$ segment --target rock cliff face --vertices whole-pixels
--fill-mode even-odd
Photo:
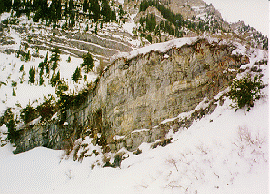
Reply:
[[[77,112],[70,109],[67,121],[71,126],[75,124],[83,126],[88,126],[89,129],[94,130],[104,135],[108,143],[114,142],[115,136],[126,137],[130,136],[139,129],[145,129],[150,135],[150,137],[145,137],[149,142],[164,137],[163,131],[158,132],[154,129],[165,119],[177,117],[181,112],[192,110],[206,97],[210,99],[220,91],[226,88],[229,82],[235,75],[235,71],[229,71],[229,69],[235,68],[242,63],[245,58],[231,55],[233,48],[226,45],[210,44],[206,39],[199,39],[191,44],[183,46],[179,48],[171,48],[165,51],[150,51],[146,53],[140,54],[132,58],[117,58],[102,75],[93,94],[89,96],[88,100]],[[135,149],[139,143],[135,143],[130,140],[125,146],[129,149]]]
[[[244,63],[248,63],[248,58],[244,56],[240,56],[232,55],[233,47],[216,43],[211,43],[207,40],[198,38],[193,40],[191,44],[185,44],[180,47],[172,47],[167,49],[144,52],[133,57],[121,57],[115,60],[103,73],[97,82],[93,90],[89,92],[88,99],[79,107],[73,107],[66,111],[66,120],[67,126],[58,126],[57,148],[62,148],[64,139],[66,139],[68,129],[73,130],[72,134],[68,137],[74,139],[89,135],[94,138],[95,143],[101,143],[107,150],[116,151],[125,146],[129,150],[134,150],[143,142],[152,142],[158,139],[163,139],[168,131],[172,128],[175,130],[182,126],[187,126],[191,120],[182,121],[184,120],[174,119],[165,125],[161,123],[166,119],[175,118],[181,113],[187,111],[194,110],[198,103],[206,98],[210,101],[219,92],[223,90],[228,86],[228,82],[234,78],[236,73],[235,69]],[[214,101],[206,110],[202,110],[193,114],[193,117],[199,117],[215,108]],[[52,134],[46,139],[56,139]]]

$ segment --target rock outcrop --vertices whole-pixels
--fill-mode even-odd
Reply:
[[[186,120],[174,119],[170,122],[166,124],[162,123],[165,119],[176,118],[180,113],[192,110],[203,100],[207,98],[210,101],[219,92],[225,89],[230,81],[235,77],[237,71],[232,69],[237,69],[242,63],[248,63],[248,58],[244,56],[238,56],[231,54],[235,47],[215,42],[210,43],[207,39],[201,38],[193,38],[190,44],[184,44],[180,47],[172,46],[167,49],[159,50],[150,50],[134,56],[121,57],[114,60],[110,66],[108,66],[96,83],[95,87],[89,93],[86,101],[79,107],[73,107],[66,111],[65,126],[57,125],[57,138],[49,135],[48,139],[57,139],[58,142],[56,147],[62,149],[65,141],[87,136],[89,135],[94,138],[94,143],[101,143],[106,151],[116,151],[123,147],[133,151],[143,142],[152,142],[158,139],[162,139],[170,129],[178,130],[182,126],[187,126],[193,120]],[[193,119],[198,118],[209,112],[213,111],[216,105],[213,103],[205,110],[198,111],[193,114]],[[48,141],[52,148],[55,146]],[[171,44],[173,42],[168,42],[167,46]],[[44,126],[41,131],[44,133]]]

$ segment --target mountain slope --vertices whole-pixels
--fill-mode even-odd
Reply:
[[[64,153],[60,151],[55,151],[39,147],[25,153],[13,155],[9,146],[1,148],[0,172],[1,193],[15,192],[26,193],[32,192],[57,193],[71,193],[78,192],[105,193],[191,193],[266,193],[268,185],[268,142],[267,131],[268,125],[266,121],[268,117],[268,97],[255,102],[255,107],[248,112],[244,110],[233,111],[230,106],[231,102],[227,97],[223,105],[219,105],[213,113],[198,120],[188,129],[184,128],[175,134],[171,133],[167,137],[173,137],[173,142],[165,147],[159,146],[152,150],[149,144],[144,143],[140,147],[142,154],[134,155],[128,151],[125,155],[127,158],[121,162],[121,168],[101,168],[97,166],[93,168],[92,164],[103,163],[100,155],[87,157],[80,163],[62,159]],[[262,71],[266,74],[267,68],[263,66]],[[268,96],[268,87],[263,92]],[[92,149],[99,151],[98,147]],[[265,76],[264,81],[269,77]]]
[[[49,15],[36,19],[38,11],[35,10],[29,14],[20,14],[20,10],[13,6],[12,11],[1,14],[1,58],[5,59],[1,64],[2,69],[1,86],[2,91],[0,104],[1,116],[1,125],[8,125],[20,136],[18,131],[33,124],[44,125],[70,123],[65,115],[70,114],[69,108],[75,104],[75,109],[86,102],[87,95],[95,86],[103,72],[112,66],[104,67],[122,55],[123,51],[129,51],[127,55],[133,56],[146,48],[161,47],[166,44],[155,45],[131,52],[134,48],[155,42],[161,42],[181,36],[191,36],[210,37],[216,40],[217,44],[226,44],[234,50],[231,57],[239,58],[246,55],[244,64],[256,49],[267,49],[267,38],[242,22],[234,24],[228,24],[215,9],[212,5],[208,5],[201,1],[143,1],[135,2],[111,2],[111,9],[117,10],[115,18],[107,21],[104,13],[97,21],[94,17],[92,8],[86,9],[83,3],[75,0],[76,21],[72,16],[72,12],[66,13],[64,8],[62,17],[52,21]],[[86,53],[93,57],[93,71],[89,72],[85,70],[84,63]],[[195,70],[191,69],[191,74],[187,76],[193,78],[194,71],[204,73],[207,64],[202,64],[199,58]],[[75,23],[69,24],[69,29],[65,25],[68,19],[73,19]],[[179,69],[179,75],[185,77],[186,69]],[[47,4],[45,9],[54,10],[53,4]],[[89,117],[80,115],[80,120],[86,121]],[[181,14],[175,10],[170,10],[174,7],[181,9]],[[10,123],[7,118],[14,120],[14,128]],[[42,110],[49,111],[48,116],[44,115]],[[188,18],[182,13],[191,13]],[[267,57],[265,55],[262,59],[264,64]],[[69,10],[74,2],[70,1]],[[222,64],[223,59],[215,62]],[[107,6],[105,1],[101,9]],[[24,5],[25,11],[28,6]],[[210,77],[216,76],[211,73]],[[174,41],[166,43],[172,44]],[[173,89],[177,89],[176,84]],[[176,103],[172,99],[171,103]],[[34,146],[39,145],[34,142]],[[142,119],[138,116],[138,120]]]
[[[116,60],[126,61],[155,51],[162,55],[164,60],[169,60],[169,54],[161,53],[178,48],[177,41],[182,47],[185,43],[194,41],[196,35],[211,40],[218,46],[227,45],[231,50],[233,57],[247,56],[239,70],[236,78],[239,79],[249,73],[253,76],[263,74],[262,80],[265,84],[269,84],[268,67],[267,38],[251,27],[241,22],[230,24],[223,20],[219,12],[211,5],[206,5],[202,0],[163,0],[158,4],[154,1],[144,2],[146,7],[140,6],[142,1],[111,1],[110,6],[116,11],[116,20],[104,23],[105,15],[96,21],[89,11],[83,12],[83,5],[74,0],[78,5],[78,19],[71,25],[71,17],[67,15],[55,22],[45,19],[35,22],[24,14],[20,17],[16,17],[14,12],[2,13],[0,28],[0,69],[0,146],[0,193],[114,193],[228,193],[268,193],[268,133],[269,99],[268,86],[262,89],[263,97],[255,103],[249,112],[245,108],[236,111],[230,106],[234,103],[225,95],[229,87],[214,97],[214,107],[208,114],[194,115],[195,111],[206,109],[210,102],[206,98],[190,111],[181,113],[173,118],[166,118],[159,124],[168,127],[168,133],[164,135],[164,139],[149,143],[142,143],[133,153],[123,148],[115,153],[107,151],[97,144],[103,144],[100,132],[91,137],[89,128],[83,132],[74,130],[75,125],[68,129],[64,135],[73,135],[72,145],[64,144],[58,151],[43,147],[36,147],[40,144],[32,139],[43,138],[46,134],[40,134],[41,137],[32,137],[28,134],[24,134],[27,141],[21,142],[25,145],[33,144],[34,149],[14,155],[14,145],[6,137],[13,131],[15,135],[21,129],[29,127],[30,133],[36,130],[35,126],[52,126],[55,133],[55,141],[59,141],[58,132],[51,123],[57,123],[69,108],[69,103],[58,103],[62,95],[75,107],[88,101],[85,96],[102,74],[110,68],[110,63]],[[83,55],[89,52],[93,56],[94,66],[93,71],[85,72]],[[81,79],[75,82],[73,73],[77,69],[81,69]],[[124,136],[116,135],[110,138],[120,142]],[[182,125],[172,126],[173,121],[187,121]],[[143,133],[149,129],[141,128],[134,131]],[[67,127],[68,123],[64,119],[60,126]],[[232,68],[227,68],[226,71],[237,72]],[[43,65],[48,66],[48,73]],[[173,40],[182,36],[186,38]],[[221,48],[215,53],[223,52]],[[56,79],[59,71],[60,79]],[[51,147],[47,143],[43,146]],[[168,40],[172,40],[165,43],[160,43]],[[74,27],[67,28],[69,24]],[[191,86],[194,82],[188,82]],[[33,17],[37,14],[33,12]]]

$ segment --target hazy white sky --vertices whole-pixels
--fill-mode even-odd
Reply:
[[[248,24],[269,37],[269,1],[267,0],[202,0],[204,1],[208,4],[212,3],[216,9],[218,9],[222,15],[222,16],[226,21],[231,22],[235,22],[239,20],[243,20],[247,26]]]

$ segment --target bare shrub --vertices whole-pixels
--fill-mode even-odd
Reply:
[[[67,159],[71,153],[73,149],[73,143],[72,139],[67,139],[65,140],[64,141],[63,150],[64,150],[66,157]]]
[[[245,142],[249,145],[254,145],[260,148],[261,148],[261,145],[265,142],[265,138],[261,138],[259,134],[256,135],[256,137],[252,137],[251,133],[247,128],[247,127],[240,126],[238,130],[238,136],[240,140],[240,141]]]
[[[87,153],[89,149],[87,149],[81,152],[79,158],[78,156],[78,161],[81,162],[82,162],[83,158],[84,158],[86,153]]]
[[[234,143],[238,149],[237,154],[241,157],[245,158],[249,162],[250,166],[253,166],[253,163],[259,163],[262,159],[262,161],[267,162],[267,157],[265,152],[263,149],[266,145],[266,137],[262,137],[259,133],[255,134],[252,134],[246,126],[239,126],[237,134],[237,139]]]
[[[69,171],[65,172],[65,175],[69,178],[67,179],[72,179],[73,177],[71,170],[67,170]]]
[[[174,166],[178,173],[178,169],[176,163],[177,163],[175,159],[171,158],[169,159],[166,160],[166,161],[169,165]]]

